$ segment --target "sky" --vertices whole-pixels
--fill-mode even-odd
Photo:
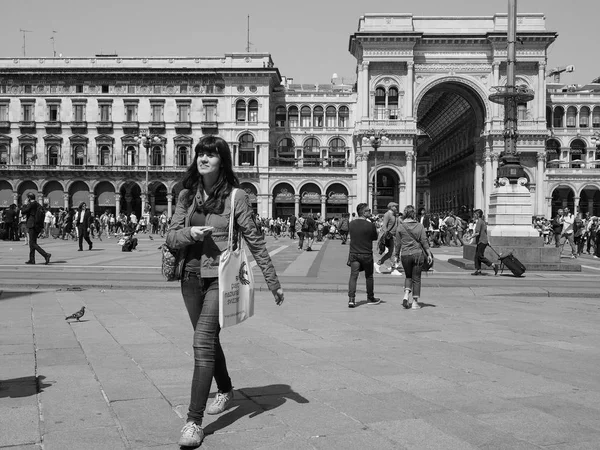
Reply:
[[[490,16],[496,13],[507,13],[509,0],[461,0],[454,2],[446,0],[422,0],[418,2],[401,0],[216,0],[101,0],[21,0],[10,2],[10,7],[2,7],[2,25],[0,29],[0,57],[18,57],[23,55],[23,34],[26,38],[26,56],[31,57],[49,57],[53,56],[53,36],[55,53],[71,57],[87,57],[102,53],[116,53],[121,57],[152,56],[221,56],[226,53],[245,52],[247,45],[247,16],[250,15],[250,51],[270,53],[282,76],[292,77],[295,83],[329,83],[333,73],[346,80],[355,80],[356,60],[348,51],[349,37],[357,30],[359,17],[366,13],[411,13],[416,16]],[[562,74],[561,81],[567,84],[585,84],[600,76],[600,55],[598,51],[600,7],[600,0],[518,0],[518,12],[545,13],[547,30],[559,32],[559,37],[549,49],[548,67],[575,65],[575,72]],[[21,29],[31,31],[22,34]]]

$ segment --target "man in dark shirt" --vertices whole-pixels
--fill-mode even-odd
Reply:
[[[349,226],[350,242],[349,255],[347,265],[350,266],[350,274],[348,294],[348,307],[353,309],[356,305],[355,298],[357,281],[360,270],[365,272],[367,295],[367,304],[376,305],[382,301],[378,298],[374,297],[374,277],[373,244],[378,238],[377,230],[375,224],[368,219],[371,213],[371,211],[366,203],[360,203],[357,207],[357,213],[358,217],[350,222]]]
[[[36,195],[30,191],[27,195],[27,203],[22,207],[21,212],[26,218],[26,225],[29,237],[29,245],[30,249],[29,260],[24,263],[27,264],[35,264],[35,251],[39,252],[45,260],[47,266],[50,262],[51,254],[47,252],[38,245],[37,240],[39,234],[43,229],[43,222],[41,225],[36,222],[36,213],[38,209],[43,207],[36,201]]]

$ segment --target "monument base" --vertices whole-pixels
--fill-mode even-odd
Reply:
[[[507,178],[499,178],[498,186],[491,195],[488,222],[488,235],[490,244],[499,255],[511,253],[530,271],[581,271],[581,265],[569,259],[568,262],[561,260],[561,248],[545,245],[537,230],[533,228],[532,220],[533,216],[530,193],[526,186],[527,179],[521,177],[516,184],[511,184]],[[464,245],[463,250],[463,258],[448,259],[451,264],[465,268],[474,269],[475,245]],[[488,247],[484,254],[491,262],[498,262],[498,255]]]

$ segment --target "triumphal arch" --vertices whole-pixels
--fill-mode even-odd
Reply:
[[[504,147],[504,108],[488,100],[494,86],[506,85],[507,35],[507,14],[484,17],[418,17],[411,14],[367,14],[359,19],[358,31],[350,37],[349,50],[357,61],[357,102],[354,146],[356,151],[358,201],[372,203],[375,185],[378,209],[383,211],[389,201],[398,201],[400,205],[413,204],[434,212],[478,208],[487,211],[501,153]],[[545,114],[546,106],[545,76],[548,46],[557,38],[557,33],[546,30],[544,14],[519,14],[517,28],[517,85],[524,85],[536,92],[533,100],[518,106],[519,153],[527,176],[534,214],[544,214],[546,201],[543,175],[546,155],[545,142],[548,137]],[[389,138],[377,149],[367,139],[374,133],[381,133]]]

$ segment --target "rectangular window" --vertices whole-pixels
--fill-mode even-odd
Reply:
[[[517,117],[519,121],[523,121],[527,119],[527,105],[525,104],[518,104],[517,107]]]
[[[76,122],[81,122],[85,121],[85,105],[81,104],[77,104],[73,105],[73,121]]]
[[[8,154],[8,150],[6,150],[6,147],[2,146],[0,146],[0,164],[4,165],[8,164],[9,159]]]
[[[102,85],[101,88],[101,92],[104,93],[109,93],[109,85]]]
[[[188,86],[187,84],[183,84],[181,85],[180,86],[180,93],[185,94],[188,92]]]
[[[187,104],[179,104],[178,107],[178,121],[181,122],[189,122],[190,120],[189,109],[189,105]]]
[[[0,86],[0,94],[6,94],[8,91],[8,89],[6,85],[2,84]]]
[[[239,160],[240,158],[240,163],[241,165],[245,165],[254,166],[254,151],[240,151]]]
[[[74,165],[79,166],[83,166],[84,164],[84,160],[85,154],[83,148],[80,146],[76,146],[78,147],[74,149],[75,154],[74,155]]]
[[[27,94],[31,94],[32,92],[32,85],[25,85],[24,88],[24,93]]]
[[[50,93],[57,93],[58,87],[57,85],[50,85]]]
[[[100,105],[100,121],[103,122],[110,122],[111,120],[111,106],[106,104],[102,105]]]
[[[258,110],[254,109],[249,109],[248,113],[249,115],[249,122],[258,122]]]
[[[128,104],[127,106],[126,104],[126,114],[125,121],[128,122],[133,122],[137,121],[137,105],[132,104]]]
[[[8,104],[0,104],[0,122],[6,122],[9,120],[8,117]]]
[[[133,85],[128,85],[127,88],[127,93],[130,94],[134,94],[135,92],[135,86]]]
[[[302,115],[301,118],[301,127],[310,127],[311,125],[311,119],[310,115]]]
[[[592,124],[593,128],[600,128],[600,109],[596,108],[595,107],[592,118]]]
[[[78,84],[77,86],[76,84],[76,93],[83,93],[83,86],[82,84]]]
[[[153,88],[154,95],[155,94],[160,94],[161,92],[161,86],[157,85],[156,84]]]
[[[151,117],[152,122],[162,122],[163,120],[163,105],[161,104],[152,104],[152,119]]]
[[[50,104],[48,107],[48,120],[51,122],[55,122],[59,121],[59,105],[57,104]]]
[[[30,122],[34,121],[34,105],[32,104],[23,104],[22,107],[22,113],[23,119],[21,119],[25,122]]]
[[[589,125],[589,115],[583,114],[580,115],[579,123],[579,127],[583,128],[587,128]]]
[[[217,105],[215,104],[206,104],[205,106],[204,104],[205,114],[205,122],[216,122],[217,120]]]

